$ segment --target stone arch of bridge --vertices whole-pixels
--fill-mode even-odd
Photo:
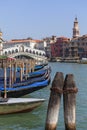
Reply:
[[[16,49],[8,50],[5,51],[4,54],[7,55],[16,53],[23,52],[31,53],[32,54],[43,56],[45,56],[45,54],[37,51],[32,50],[34,51],[26,49],[25,52],[24,50],[22,47],[19,51],[16,47]]]
[[[44,55],[40,56],[42,55],[37,55],[30,53],[24,52],[20,52],[18,53],[14,53],[7,55],[10,57],[14,58],[19,57],[23,57],[21,56],[26,57],[38,60],[46,60],[46,57]]]

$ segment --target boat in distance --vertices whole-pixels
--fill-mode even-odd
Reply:
[[[4,99],[6,98],[1,98],[0,101],[0,115],[12,114],[16,113],[20,113],[29,112],[33,110],[40,105],[45,101],[45,99],[31,98],[8,98]]]

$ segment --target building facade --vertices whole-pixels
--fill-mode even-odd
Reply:
[[[77,38],[71,40],[69,50],[72,57],[79,57],[80,59],[85,58],[87,58],[87,35],[82,35],[84,36],[81,36]]]
[[[35,40],[25,39],[13,39],[9,41],[7,41],[3,44],[3,48],[7,48],[12,47],[15,45],[21,44],[27,46],[28,47],[35,48],[36,44],[40,41],[39,40]]]
[[[51,55],[53,58],[56,57],[60,58],[61,57],[67,57],[69,54],[69,47],[70,39],[65,37],[57,37],[55,42],[50,43],[51,45]]]
[[[70,42],[69,47],[69,57],[74,57],[74,58],[78,57],[80,59],[84,58],[82,57],[87,58],[87,35],[82,35],[81,37],[79,31],[80,33],[79,28],[78,22],[76,17],[75,19],[73,29],[73,37]]]

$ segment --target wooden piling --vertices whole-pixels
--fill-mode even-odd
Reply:
[[[12,75],[12,71],[11,62],[10,60],[10,65],[9,66],[10,70],[9,75],[9,87],[11,87],[12,83],[12,77],[11,79]]]
[[[24,61],[22,64],[23,68],[22,69],[23,71],[23,75],[25,73],[24,70]]]
[[[61,97],[63,86],[64,79],[63,74],[62,72],[57,72],[52,83],[52,85],[50,97],[48,106],[47,115],[46,121],[45,130],[56,130],[58,118],[60,105]]]
[[[27,75],[28,71],[28,66],[26,62],[25,67],[25,72]]]
[[[63,97],[64,107],[64,118],[65,126],[65,130],[76,130],[76,94],[78,90],[75,83],[73,74],[69,74],[67,75],[66,75],[64,83],[63,91],[64,91]]]
[[[11,85],[13,85],[14,82],[14,67],[13,67],[13,64],[11,65],[11,73],[13,73],[11,74]],[[12,86],[11,86],[12,87]]]
[[[30,69],[29,71],[30,67],[28,62],[27,68],[28,74],[30,71]]]
[[[16,82],[16,74],[17,68],[17,64],[15,62],[14,67],[14,82]]]
[[[29,63],[30,68],[30,72],[31,72],[32,64],[31,59]]]
[[[7,98],[6,88],[7,80],[6,81],[7,77],[7,70],[5,65],[4,68],[4,98]]]
[[[20,70],[20,81],[24,80],[23,79],[23,69],[21,65]]]

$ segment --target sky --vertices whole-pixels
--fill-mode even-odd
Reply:
[[[73,23],[75,19],[76,16],[77,18],[79,23],[80,35],[82,35],[87,34],[87,0],[0,0],[0,29],[3,33],[3,39],[6,40],[17,39],[21,39],[30,37],[34,39],[42,39],[46,37],[50,37],[53,35],[57,36],[58,37],[62,36],[70,38],[72,38],[72,33]]]

